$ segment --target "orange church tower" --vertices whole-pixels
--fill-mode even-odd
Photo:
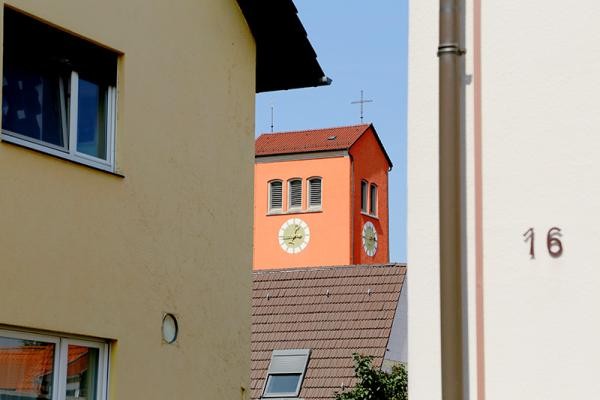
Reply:
[[[361,264],[381,264],[389,262],[388,189],[388,173],[393,165],[371,123],[351,126],[313,130],[263,134],[256,141],[254,196],[254,269]]]

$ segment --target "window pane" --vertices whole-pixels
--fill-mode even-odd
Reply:
[[[68,80],[61,78],[57,72],[45,71],[40,67],[29,69],[22,68],[15,65],[10,65],[5,59],[3,80],[2,113],[2,129],[39,141],[61,147],[66,147],[66,122],[67,98],[65,84]]]
[[[309,206],[315,207],[316,206],[320,206],[321,204],[321,179],[311,179],[309,182]]]
[[[361,210],[364,212],[368,211],[367,210],[367,186],[368,188],[367,182],[363,181],[361,183]]]
[[[289,203],[290,207],[298,208],[302,206],[302,185],[301,180],[294,180],[290,181],[289,188],[289,199],[290,197]]]
[[[68,360],[67,373],[66,392],[65,394],[66,400],[78,399],[79,400],[97,400],[97,394],[98,369],[99,351],[97,348],[91,348],[83,346],[69,345],[68,350]]]
[[[377,209],[377,188],[376,186],[372,184],[370,188],[370,213],[375,216]]]
[[[78,107],[77,136],[77,151],[95,157],[106,160],[106,139],[107,135],[106,130],[106,89],[95,83],[79,77]]]
[[[282,209],[282,182],[276,181],[270,183],[270,200],[269,209]]]
[[[55,344],[29,340],[0,337],[0,398],[5,399],[4,394],[11,393],[6,398],[15,399],[19,398],[52,399],[52,387],[54,371],[54,364]]]
[[[278,374],[276,375],[270,375],[268,381],[267,385],[266,394],[271,395],[277,394],[296,393],[297,388],[298,384],[301,374]]]

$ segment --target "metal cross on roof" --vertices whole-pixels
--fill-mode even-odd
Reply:
[[[352,103],[350,104],[360,104],[360,119],[362,124],[364,116],[364,111],[363,107],[365,103],[369,103],[374,101],[372,100],[365,100],[364,97],[364,93],[362,89],[361,91],[360,100],[350,102]]]

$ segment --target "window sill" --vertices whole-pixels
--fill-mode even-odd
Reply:
[[[361,211],[361,214],[368,217],[378,220],[379,220],[378,216],[376,215],[370,214],[363,211]]]
[[[285,215],[304,214],[321,213],[324,211],[323,210],[319,208],[320,209],[308,209],[304,210],[300,209],[294,209],[285,211],[277,212],[269,212],[265,215],[267,216],[272,216]]]
[[[64,152],[30,142],[2,133],[0,136],[0,141],[4,144],[12,145],[30,150],[79,165],[85,166],[89,168],[122,178],[126,178],[124,175],[113,171],[114,167],[90,160],[89,161]]]

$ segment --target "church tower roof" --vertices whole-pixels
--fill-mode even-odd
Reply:
[[[255,153],[257,157],[274,155],[329,151],[342,150],[349,150],[358,140],[361,136],[371,128],[391,168],[392,163],[383,146],[372,124],[360,124],[356,125],[328,128],[285,132],[267,133],[263,133],[257,138],[255,148]]]

